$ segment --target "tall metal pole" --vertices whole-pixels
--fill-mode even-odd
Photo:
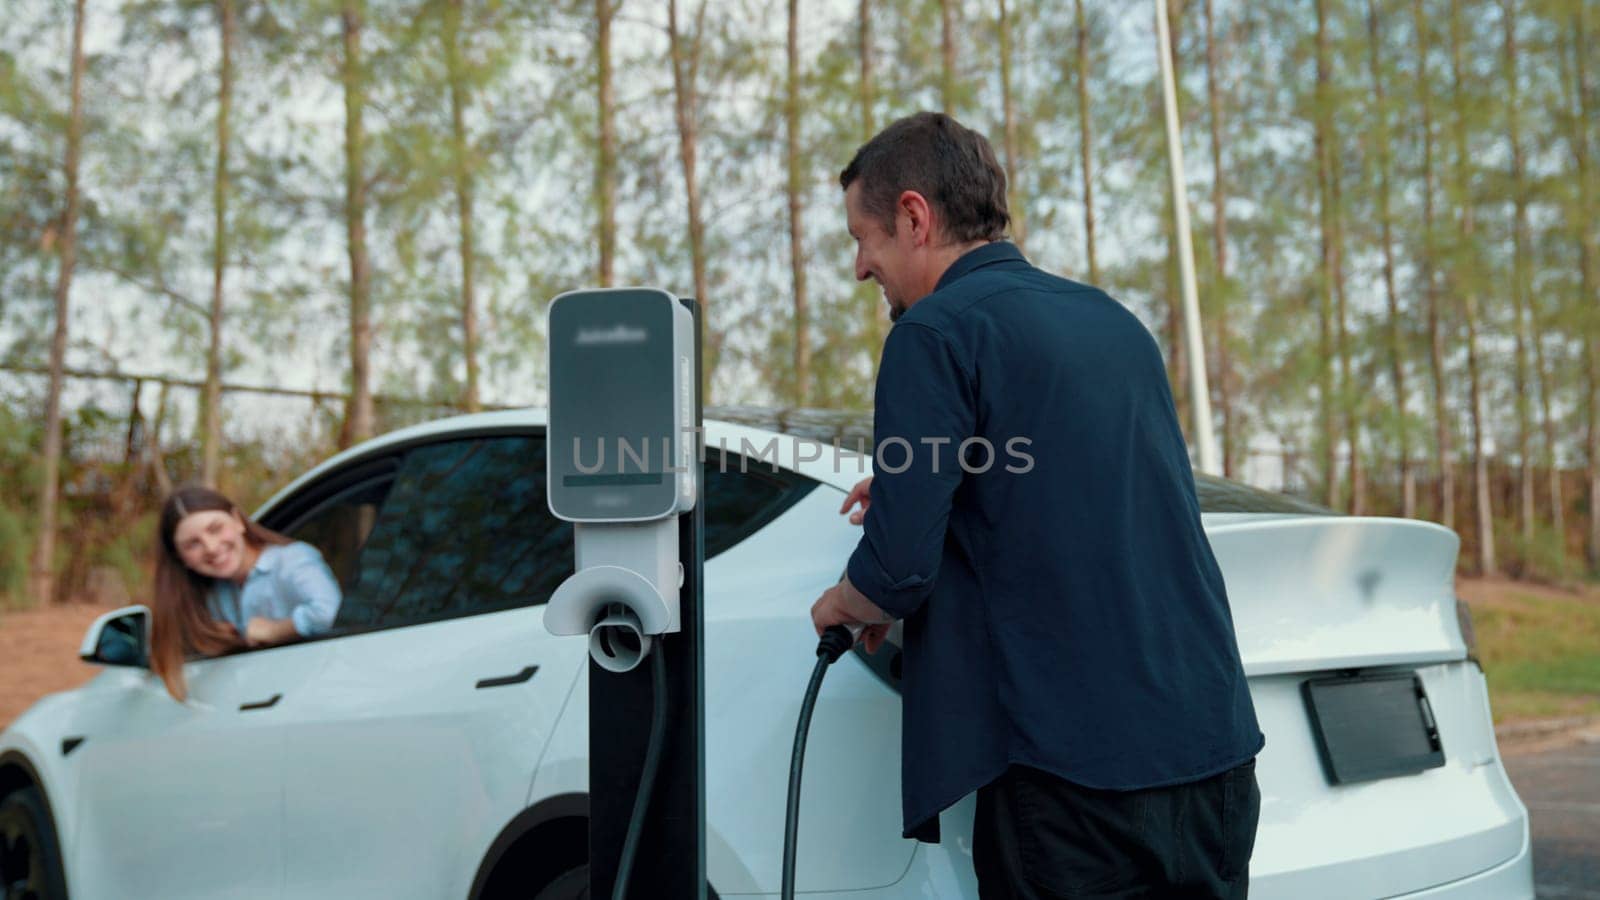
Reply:
[[[1198,451],[1200,471],[1210,474],[1220,474],[1214,442],[1204,344],[1201,328],[1180,131],[1166,0],[1155,0],[1160,70],[1162,78],[1166,128],[1184,310],[1185,329],[1190,368],[1191,396],[1194,419],[1194,438]]]
[[[701,491],[692,512],[679,514],[679,557],[683,567],[679,598],[681,631],[657,636],[654,652],[665,653],[668,716],[658,773],[625,895],[656,900],[703,900],[707,899],[706,849],[704,680],[704,541],[705,493],[702,472],[696,476]],[[588,897],[611,898],[643,768],[653,703],[650,665],[625,673],[607,672],[591,659],[589,673],[590,785]],[[700,384],[704,333],[703,309],[697,301],[682,299],[695,315],[695,384]],[[682,439],[695,441],[695,461],[703,457],[703,398],[696,395],[693,416],[694,433]]]

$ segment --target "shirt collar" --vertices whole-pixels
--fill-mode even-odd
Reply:
[[[258,574],[265,575],[270,574],[276,566],[277,558],[280,545],[269,544],[262,547],[260,555],[251,570],[247,575],[247,580],[254,577]]]
[[[1026,262],[1025,258],[1012,242],[1002,240],[987,243],[965,253],[949,266],[940,278],[936,286],[935,291],[942,289],[961,277],[981,267],[1004,262]]]

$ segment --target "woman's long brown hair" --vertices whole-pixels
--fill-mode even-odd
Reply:
[[[151,669],[162,678],[170,694],[179,701],[185,700],[187,692],[182,666],[187,655],[217,656],[243,648],[243,638],[231,624],[214,619],[209,612],[207,597],[217,580],[196,573],[184,564],[176,548],[175,532],[182,519],[191,513],[213,510],[235,513],[244,522],[246,543],[258,550],[267,545],[286,544],[291,540],[246,518],[235,504],[225,496],[204,486],[183,486],[174,491],[165,502],[159,522],[159,539],[154,580],[150,660]]]

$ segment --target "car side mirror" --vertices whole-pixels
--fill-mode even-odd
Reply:
[[[143,605],[134,605],[107,612],[96,619],[90,626],[80,647],[79,657],[87,662],[102,665],[138,667],[148,667],[148,641],[150,609]]]

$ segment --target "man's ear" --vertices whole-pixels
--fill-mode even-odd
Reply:
[[[897,200],[896,213],[899,224],[909,229],[914,247],[931,244],[934,224],[932,220],[931,207],[926,198],[917,191],[907,190],[901,193]]]

